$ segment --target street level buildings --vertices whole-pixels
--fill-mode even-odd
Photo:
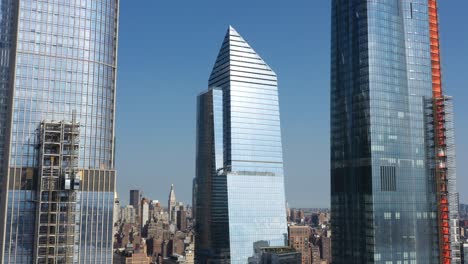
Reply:
[[[119,0],[77,1],[2,0],[0,14],[0,190],[0,263],[110,263],[112,259],[112,234],[115,185],[114,152],[115,101]]]
[[[196,263],[246,263],[250,257],[254,256],[254,244],[263,240],[271,247],[285,246],[287,235],[282,149],[276,74],[240,35],[234,28],[229,27],[217,58],[209,80],[209,89],[198,96],[197,115],[197,142],[196,175],[194,182],[194,203],[196,240],[195,247]]]
[[[288,227],[288,235],[289,247],[293,248],[297,251],[301,253],[302,260],[302,264],[311,264],[311,244],[309,241],[311,234],[311,228],[308,226],[298,226],[292,225]]]
[[[332,253],[333,263],[460,263],[458,224],[458,202],[455,184],[455,168],[452,107],[451,98],[444,95],[442,88],[437,0],[410,1],[406,0],[357,1],[345,0],[332,0],[331,88],[331,207]]]

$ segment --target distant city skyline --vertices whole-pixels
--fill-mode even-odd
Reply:
[[[128,190],[139,188],[148,196],[166,200],[167,190],[173,182],[179,200],[191,203],[191,184],[194,176],[195,152],[195,104],[193,99],[205,86],[216,55],[212,51],[219,48],[218,40],[227,26],[231,24],[239,30],[281,77],[279,84],[286,184],[286,198],[291,207],[329,207],[330,186],[329,181],[329,125],[330,11],[330,1],[312,1],[299,0],[293,5],[283,1],[240,1],[234,6],[211,0],[189,3],[182,9],[175,3],[146,0],[138,4],[131,1],[121,1],[117,101],[116,160],[119,197],[128,203]],[[465,26],[468,22],[464,12],[468,6],[467,1],[441,1],[439,5],[441,24],[441,38],[443,73],[446,92],[455,98],[455,116],[460,202],[468,202],[468,192],[461,188],[468,185],[468,156],[468,123],[463,119],[468,107],[465,103],[468,99],[468,77],[465,72],[468,67],[468,35]],[[223,9],[223,16],[212,18]]]

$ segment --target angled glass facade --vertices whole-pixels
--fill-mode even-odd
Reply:
[[[333,263],[439,263],[440,259],[437,200],[438,194],[432,157],[434,153],[433,138],[429,138],[425,101],[433,98],[433,58],[431,54],[431,34],[434,29],[429,22],[432,18],[429,13],[430,4],[428,0],[384,0],[380,1],[348,0],[333,0],[332,6],[331,89],[331,188]]]
[[[73,112],[81,129],[78,167],[82,173],[82,188],[79,195],[81,215],[80,238],[76,241],[81,255],[76,257],[75,263],[89,263],[89,257],[93,263],[109,263],[112,258],[112,215],[115,184],[114,161],[114,125],[115,89],[117,54],[118,0],[74,1],[0,0],[0,29],[2,33],[0,40],[0,125],[1,193],[0,204],[3,216],[0,220],[1,263],[33,263],[36,215],[39,145],[39,127],[42,121],[49,120],[71,122]]]
[[[231,26],[226,35],[209,80],[209,90],[198,97],[197,144],[197,174],[194,182],[197,241],[196,246],[196,258],[199,263],[211,261],[222,263],[246,263],[250,257],[254,256],[254,244],[265,241],[271,246],[284,246],[287,236],[282,149],[276,74],[271,69]]]

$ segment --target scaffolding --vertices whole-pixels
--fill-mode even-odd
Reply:
[[[429,130],[430,148],[435,152],[431,156],[435,177],[437,197],[440,258],[440,263],[445,264],[461,264],[459,228],[458,195],[456,191],[456,178],[455,149],[453,119],[453,107],[452,98],[447,96],[441,96],[426,101],[427,116],[430,123],[428,124]]]
[[[80,216],[79,199],[80,177],[77,170],[78,164],[79,140],[79,126],[73,117],[72,122],[58,121],[43,121],[40,126],[40,161],[38,188],[38,200],[35,239],[35,263],[53,264],[58,263],[76,263],[78,259],[75,255],[79,241]]]

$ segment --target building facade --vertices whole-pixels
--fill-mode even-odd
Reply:
[[[0,5],[0,163],[0,263],[38,263],[44,261],[64,261],[68,263],[108,263],[112,260],[112,242],[113,210],[115,187],[114,153],[115,87],[116,76],[119,0],[75,1],[1,0]],[[53,142],[59,134],[63,140],[68,140],[70,133],[75,135],[74,144],[70,141]],[[44,232],[47,227],[56,236],[45,239]],[[49,131],[47,129],[59,124],[64,130]],[[66,127],[73,122],[78,125],[75,132]],[[47,253],[35,251],[40,246],[48,247]],[[61,147],[51,147],[51,143]]]
[[[120,217],[122,222],[126,223],[135,224],[136,222],[136,212],[135,208],[131,205],[127,205],[126,207],[121,208],[120,213],[121,211],[121,215]]]
[[[317,245],[311,245],[310,251],[311,261],[310,263],[313,264],[319,264],[323,261],[321,261],[320,252],[320,247]]]
[[[301,264],[311,264],[311,248],[310,250],[311,244],[309,240],[311,234],[311,228],[308,226],[288,226],[288,235],[289,247],[294,248],[296,251],[301,253],[302,260]]]
[[[453,152],[453,134],[446,133],[444,127],[451,127],[445,120],[447,98],[442,94],[438,28],[437,5],[436,0],[393,0],[371,1],[333,0],[332,6],[331,85],[331,201],[332,249],[333,263],[396,263],[400,262],[429,263],[460,263],[460,254],[457,248],[456,220],[458,216],[454,209],[457,203],[456,197]]]
[[[176,220],[177,226],[177,230],[184,231],[187,229],[187,212],[184,206],[182,204],[180,207],[179,205],[179,209],[177,212],[177,222]]]
[[[325,235],[321,236],[321,258],[329,263],[333,263],[332,260],[332,244],[331,237],[327,236],[328,235]]]
[[[464,260],[463,264],[468,264],[468,243],[464,243],[463,246],[463,251],[464,255],[463,256]]]
[[[129,204],[133,206],[134,209],[135,207],[136,213],[139,217],[140,213],[141,202],[142,196],[140,190],[130,190],[130,193]]]
[[[286,207],[284,188],[282,149],[276,74],[271,69],[231,26],[226,35],[209,80],[209,89],[198,96],[196,177],[194,181],[194,205],[196,238],[195,249],[195,256],[197,263],[215,262],[222,263],[246,263],[249,257],[254,255],[253,245],[260,241],[267,241],[270,246],[284,246],[287,240]]]
[[[150,217],[149,206],[150,201],[148,199],[144,198],[141,201],[141,210],[140,208],[141,214],[140,221],[141,221],[140,225],[142,229],[145,225],[146,225]]]

